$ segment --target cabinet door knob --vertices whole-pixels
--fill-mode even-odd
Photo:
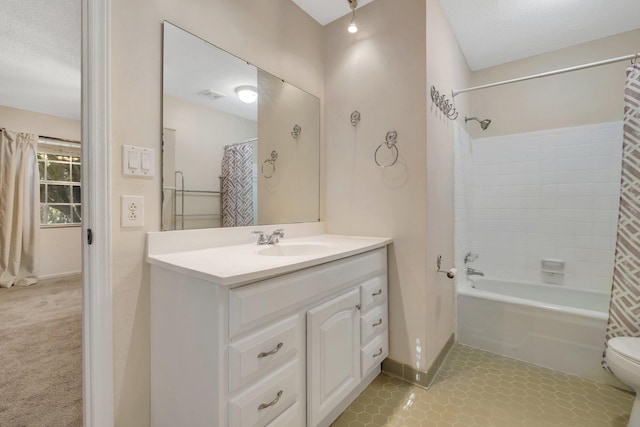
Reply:
[[[374,297],[379,295],[382,294],[382,289],[380,289],[376,292],[372,293],[373,298]]]
[[[378,352],[371,357],[375,358],[378,357],[383,354],[383,350],[381,347]]]
[[[361,310],[361,306],[362,305],[358,304],[354,307],[358,310]]]
[[[270,407],[278,403],[283,393],[283,390],[280,390],[277,394],[276,398],[272,400],[273,401],[267,403],[263,403],[258,406],[258,410],[262,410]]]
[[[259,353],[257,357],[259,358],[263,358],[274,354],[278,352],[283,346],[283,343],[281,342],[277,344],[277,345],[274,349],[268,352],[263,352]]]
[[[381,325],[383,322],[382,318],[378,318],[380,319],[375,323],[371,325],[374,327]]]

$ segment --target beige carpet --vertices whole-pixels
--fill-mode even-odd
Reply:
[[[82,370],[81,321],[82,293],[80,275],[59,279],[46,280],[29,287],[0,289],[0,427],[40,426],[82,426]]]

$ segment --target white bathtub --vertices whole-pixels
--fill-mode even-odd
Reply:
[[[609,294],[600,293],[558,286],[492,278],[480,278],[472,280],[460,280],[458,284],[458,341],[463,344],[571,374],[620,387],[624,386],[618,380],[601,368],[601,363],[608,313]]]

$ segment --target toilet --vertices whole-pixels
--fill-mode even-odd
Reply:
[[[640,385],[640,338],[632,337],[615,337],[608,341],[608,348],[606,354],[606,358],[608,365],[614,374],[618,379],[632,388],[636,394],[629,422],[627,427],[640,427],[640,401],[639,397]]]

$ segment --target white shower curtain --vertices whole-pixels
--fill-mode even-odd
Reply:
[[[39,177],[36,154],[38,137],[32,134],[20,133],[0,129],[0,287],[25,286],[37,283],[39,223]]]

